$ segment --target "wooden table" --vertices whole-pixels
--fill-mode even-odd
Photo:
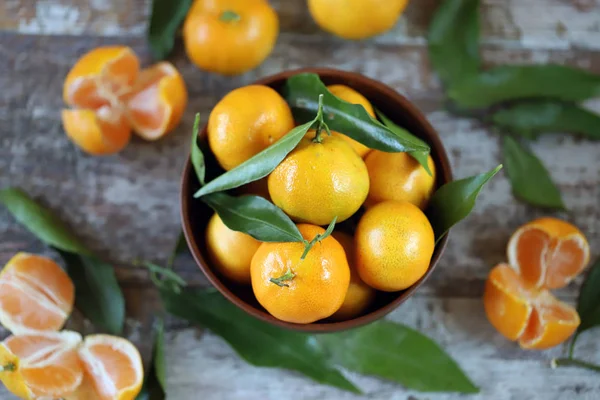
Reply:
[[[146,63],[151,62],[144,38],[150,4],[137,0],[55,0],[51,1],[5,0],[0,3],[0,99],[0,187],[18,185],[53,209],[78,232],[89,246],[115,263],[118,276],[127,297],[127,334],[148,357],[153,313],[159,302],[145,271],[130,266],[131,260],[138,258],[164,262],[180,229],[178,201],[179,176],[186,155],[193,117],[198,110],[206,118],[211,108],[227,91],[281,70],[307,66],[330,66],[359,72],[389,84],[415,102],[439,130],[458,178],[486,171],[502,161],[497,136],[478,122],[449,115],[444,109],[441,86],[428,62],[425,37],[426,29],[438,0],[414,0],[394,30],[371,41],[356,42],[342,41],[319,30],[307,14],[304,0],[272,0],[279,13],[282,31],[273,54],[261,67],[241,77],[226,78],[202,72],[193,67],[179,48],[173,59],[187,81],[190,101],[184,120],[176,131],[156,144],[135,140],[119,155],[102,158],[87,156],[73,146],[64,135],[60,120],[62,80],[79,55],[97,46],[117,43],[130,44]],[[600,375],[577,369],[550,370],[549,360],[563,352],[563,347],[543,352],[525,352],[496,333],[486,320],[481,301],[484,279],[492,266],[504,260],[507,238],[520,224],[546,213],[513,200],[505,174],[500,175],[484,190],[471,217],[452,231],[450,243],[437,271],[418,294],[388,318],[420,329],[447,349],[482,390],[479,399],[600,399]],[[600,4],[595,0],[485,0],[483,8],[483,54],[489,64],[554,62],[583,67],[600,74]],[[175,400],[200,399],[354,399],[359,397],[314,383],[296,374],[280,370],[255,368],[246,364],[218,337],[178,321],[171,321],[167,337],[168,397]],[[532,146],[543,160],[562,191],[571,213],[562,215],[575,223],[588,235],[594,258],[600,253],[600,144],[561,135],[548,135]],[[0,264],[4,264],[17,250],[50,253],[13,220],[5,210],[0,210]],[[413,393],[378,379],[348,374],[366,393],[365,399],[460,399],[459,395]],[[582,336],[576,352],[600,362],[598,330]],[[193,285],[206,285],[206,281],[189,257],[178,262],[178,269]],[[574,303],[579,285],[580,279],[558,293],[562,299]],[[88,333],[93,329],[76,314],[68,326]],[[600,111],[600,102],[589,102],[590,107]],[[11,396],[0,389],[0,400]]]

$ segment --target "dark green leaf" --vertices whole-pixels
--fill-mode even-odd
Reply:
[[[429,27],[428,37],[429,55],[432,65],[442,81],[448,86],[477,75],[480,69],[479,44],[479,0],[445,0],[438,8]]]
[[[399,383],[410,389],[427,392],[445,392],[478,393],[479,389],[467,377],[454,360],[439,347],[434,341],[414,330],[402,325],[387,321],[379,321],[363,327],[337,333],[319,335],[318,341],[330,354],[334,362],[345,368],[362,374],[366,374],[388,379]]]
[[[429,152],[429,148],[426,144],[407,132],[401,136],[393,132],[384,125],[370,116],[362,105],[352,104],[342,100],[330,93],[317,74],[311,73],[301,73],[288,78],[283,90],[284,97],[292,109],[296,121],[303,122],[310,121],[317,111],[319,94],[324,96],[323,109],[325,121],[331,130],[340,132],[348,136],[370,148],[388,152],[397,152],[414,151]]]
[[[414,136],[407,131],[396,124],[384,115],[383,113],[376,109],[376,114],[386,127],[388,127],[391,131],[399,136],[404,137],[410,136],[413,140],[421,142],[422,145],[428,147],[428,146],[425,142],[418,138]],[[429,147],[428,150],[418,151],[412,151],[408,152],[414,159],[418,161],[421,166],[425,169],[427,173],[431,176],[432,174],[428,164],[428,157],[430,152]]]
[[[542,133],[553,132],[568,132],[578,134],[591,139],[600,140],[600,116],[584,109],[574,104],[557,101],[545,100],[547,101],[520,103],[514,104],[495,112],[492,116],[493,123],[525,137],[534,138]]]
[[[314,119],[302,125],[296,127],[282,138],[275,143],[246,161],[238,166],[221,175],[215,179],[209,182],[194,194],[195,199],[196,198],[212,193],[223,191],[235,188],[253,181],[258,180],[270,174],[297,145],[316,121],[316,117]]]
[[[195,122],[194,121],[190,154],[190,158],[198,179],[201,185],[205,184],[206,167],[205,164],[204,156],[197,142],[200,126],[200,114],[196,113]]]
[[[581,324],[578,328],[579,333],[597,326],[600,326],[600,257],[592,266],[581,288],[578,303],[577,310],[581,320]]]
[[[434,194],[427,209],[427,214],[436,235],[436,243],[447,233],[450,228],[468,216],[475,204],[478,195],[483,187],[502,168],[502,164],[492,170],[486,173],[447,183],[439,188]]]
[[[267,242],[301,242],[303,238],[300,232],[295,224],[281,209],[262,197],[251,195],[236,197],[231,196],[224,193],[214,193],[201,198],[203,201],[218,213],[226,226],[235,231],[239,231],[247,234],[260,241]]]
[[[184,235],[183,232],[180,232],[177,239],[175,246],[167,262],[167,268],[170,269],[173,267],[175,260],[177,256],[185,251],[189,250],[188,249],[187,243]]]
[[[90,256],[78,255],[59,250],[59,251],[67,266],[67,271],[75,286],[75,306],[95,325],[109,333],[118,335],[122,332],[125,315],[124,299],[112,266],[95,258]]]
[[[174,46],[176,34],[179,27],[185,18],[193,0],[152,0],[152,12],[149,25],[147,39],[154,58],[158,60],[166,58],[172,50]]]
[[[17,221],[27,228],[31,232],[39,238],[42,242],[65,251],[81,254],[91,254],[85,247],[81,241],[75,237],[67,227],[50,211],[43,207],[21,190],[14,188],[0,190],[0,200],[6,207]]]
[[[580,69],[559,65],[531,65],[529,66],[501,66],[482,72],[476,77],[464,80],[460,84],[450,87],[448,95],[462,107],[471,108],[485,108],[505,101],[532,98],[553,98],[558,100],[578,102],[590,98],[600,96],[600,76]]]
[[[509,136],[504,136],[503,141],[503,150],[506,168],[512,187],[514,195],[520,199],[528,203],[536,206],[560,209],[565,209],[560,192],[553,182],[548,172],[539,159],[532,153],[520,145],[516,140]]]
[[[173,315],[203,326],[227,341],[239,355],[252,365],[266,367],[285,368],[299,372],[319,382],[357,393],[361,392],[336,369],[330,365],[325,355],[314,343],[314,337],[307,334],[282,329],[254,318],[235,306],[214,290],[184,290],[179,294],[160,288],[161,296],[166,310]]]
[[[145,377],[142,388],[135,400],[164,400],[166,397],[166,365],[164,351],[164,323],[162,319],[158,319],[156,330],[157,331],[152,354],[152,359],[150,364],[150,368]]]

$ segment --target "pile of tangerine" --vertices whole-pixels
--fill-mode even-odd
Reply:
[[[258,301],[270,314],[283,321],[305,324],[328,318],[335,320],[347,320],[364,313],[373,300],[377,291],[394,292],[406,289],[419,280],[428,270],[435,244],[432,226],[423,211],[435,190],[435,165],[430,155],[428,161],[429,173],[407,153],[389,153],[371,149],[339,132],[328,133],[324,130],[310,130],[301,141],[267,177],[241,187],[241,193],[259,195],[273,202],[295,222],[304,239],[309,242],[317,238],[316,244],[304,255],[305,245],[300,242],[262,243],[246,234],[228,229],[217,213],[212,216],[206,229],[206,242],[209,258],[218,273],[233,282],[251,286]],[[265,85],[251,85],[231,91],[216,105],[210,115],[207,128],[207,137],[211,152],[224,170],[231,170],[277,141],[296,126],[289,105],[277,91]],[[347,102],[363,106],[369,115],[375,117],[373,106],[362,94],[345,85],[332,85],[327,88],[334,95]],[[338,223],[347,220],[358,221],[355,227],[348,223],[338,225],[330,237],[326,235],[323,227],[336,218]]]

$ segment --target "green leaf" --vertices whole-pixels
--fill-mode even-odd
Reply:
[[[318,337],[318,341],[330,354],[333,361],[346,369],[363,374],[371,375],[391,380],[399,383],[410,389],[426,392],[445,392],[478,393],[479,389],[467,377],[454,360],[433,341],[420,333],[403,325],[387,321],[379,321],[362,327],[337,333],[323,334]]]
[[[450,228],[468,216],[475,205],[477,197],[485,184],[495,176],[502,167],[501,164],[489,172],[447,183],[440,187],[434,194],[431,200],[426,213],[428,216],[434,230],[436,237],[436,243],[448,232]]]
[[[561,195],[559,190],[553,182],[548,172],[539,159],[532,153],[520,145],[516,140],[509,136],[504,136],[503,141],[503,151],[507,173],[511,183],[514,195],[520,199],[528,203],[536,206],[552,208],[564,210],[565,206],[562,200]]]
[[[201,114],[197,113],[194,121],[192,138],[190,154],[190,158],[198,179],[201,185],[205,184],[206,169],[204,156],[198,144],[198,138],[200,126],[200,115]]]
[[[221,175],[215,179],[209,182],[195,193],[193,197],[197,198],[208,194],[232,189],[264,177],[271,173],[297,145],[317,120],[316,118],[302,125],[296,127],[282,138],[275,143],[238,166]]]
[[[588,138],[596,140],[600,139],[600,116],[574,104],[550,100],[513,104],[497,111],[492,116],[492,122],[496,125],[528,138],[536,138],[540,133],[555,132],[568,132],[578,134]]]
[[[429,152],[429,148],[426,144],[407,132],[402,135],[398,135],[370,116],[362,105],[352,104],[342,100],[330,93],[317,74],[311,73],[302,73],[289,77],[283,89],[283,95],[292,109],[296,121],[303,122],[311,120],[317,111],[319,94],[324,96],[323,109],[325,121],[331,130],[340,132],[348,136],[370,148],[388,152],[401,152],[414,151]]]
[[[428,38],[429,56],[433,67],[441,79],[447,86],[451,86],[459,82],[477,75],[480,69],[479,44],[479,0],[446,0],[438,8],[429,26]]]
[[[303,238],[300,232],[295,224],[281,209],[262,197],[258,196],[250,195],[235,197],[222,193],[215,193],[202,197],[203,201],[219,214],[225,225],[232,230],[245,233],[260,241],[267,242],[301,242]]]
[[[477,76],[450,87],[447,95],[461,106],[467,108],[486,108],[492,105],[506,101],[531,98],[552,98],[558,100],[579,102],[589,98],[600,96],[600,76],[583,70],[566,66],[549,64],[551,65],[501,66],[482,72]]]
[[[579,333],[600,325],[600,257],[592,266],[581,288],[578,303],[577,310],[581,320],[581,324],[578,328],[578,333]]]
[[[159,265],[146,261],[142,261],[138,263],[152,273],[162,275],[162,277],[170,281],[179,286],[186,286],[187,284],[183,278],[169,268],[162,267]]]
[[[60,250],[59,251],[67,266],[67,271],[75,286],[75,305],[94,325],[111,334],[118,335],[122,333],[125,316],[125,304],[123,295],[117,281],[112,265],[103,262],[92,256],[78,255]]]
[[[189,250],[188,249],[187,243],[184,235],[182,231],[180,231],[173,250],[172,251],[167,262],[167,269],[172,269],[176,258],[177,256],[185,251]]]
[[[158,60],[166,58],[173,49],[178,28],[185,18],[193,0],[152,0],[152,11],[147,36],[148,43],[154,58]]]
[[[386,127],[387,127],[394,133],[401,137],[408,137],[410,136],[413,140],[421,142],[422,145],[428,147],[426,143],[420,139],[414,136],[404,129],[397,125],[387,117],[380,111],[376,109],[376,114]],[[428,157],[430,152],[429,147],[428,150],[416,151],[411,151],[407,153],[412,156],[426,171],[432,177],[432,173],[429,167],[428,162]]]
[[[74,236],[68,228],[50,211],[39,204],[20,189],[12,188],[0,190],[0,200],[10,212],[14,218],[32,233],[38,237],[38,239],[47,244],[62,250],[74,253],[92,255],[89,251],[78,238]]]
[[[145,377],[142,388],[135,400],[162,400],[166,399],[166,365],[164,351],[164,323],[161,317],[157,320],[156,331],[156,336],[153,348],[152,357],[150,368]]]
[[[282,329],[254,318],[235,306],[214,290],[184,290],[179,294],[160,288],[161,297],[166,310],[173,315],[193,323],[200,324],[228,342],[237,353],[250,364],[262,367],[283,368],[299,372],[318,382],[356,393],[361,391],[356,387],[331,365],[323,352],[314,344],[315,340],[312,335]]]

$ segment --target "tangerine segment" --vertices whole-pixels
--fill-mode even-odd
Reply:
[[[0,274],[0,323],[15,334],[32,330],[58,330],[62,327],[72,311],[74,300],[74,285],[66,273],[51,259],[27,253],[18,253],[8,262]]]
[[[507,264],[499,264],[491,272],[486,283],[484,298],[484,307],[489,321],[501,334],[513,341],[518,340],[520,346],[525,349],[544,349],[552,347],[564,342],[574,333],[580,323],[579,316],[574,308],[558,300],[547,290],[539,290],[526,284],[520,275]]]
[[[141,357],[136,347],[130,342],[122,338],[102,334],[87,336],[79,351],[79,355],[87,375],[92,383],[101,400],[134,400],[140,391],[144,375]]]
[[[167,62],[161,62],[142,71],[127,101],[128,116],[134,131],[147,140],[156,140],[175,128],[182,116],[187,103],[187,91],[183,78],[174,66]]]
[[[63,126],[68,137],[77,145],[90,154],[95,155],[107,155],[116,153],[120,151],[129,143],[131,136],[131,129],[123,114],[118,111],[107,106],[103,106],[96,111],[85,109],[64,109],[62,112],[62,118]]]
[[[0,379],[10,392],[24,399],[33,399],[43,397],[60,398],[72,392],[81,384],[83,376],[83,370],[77,354],[77,348],[81,342],[81,337],[78,333],[69,331],[60,332],[31,332],[18,336],[11,336],[0,344],[0,365],[3,369],[0,373]]]
[[[519,271],[525,282],[529,285],[539,288],[546,288],[551,289],[564,287],[574,278],[579,275],[589,262],[589,244],[581,231],[571,224],[555,218],[547,217],[532,221],[519,228],[510,238],[507,251],[510,264]]]

